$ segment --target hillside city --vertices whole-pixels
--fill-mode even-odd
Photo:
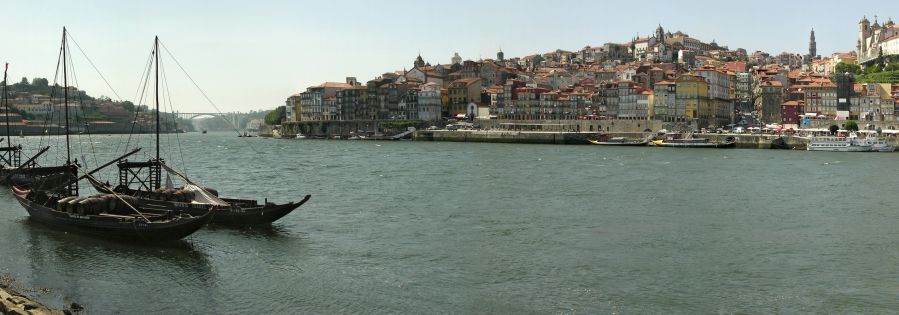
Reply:
[[[8,89],[6,96],[9,107],[9,114],[0,106],[0,117],[4,117],[3,122],[8,121],[13,133],[42,134],[57,130],[64,125],[65,105],[63,101],[64,89],[57,83],[51,85],[46,78],[23,78],[18,82],[4,87]],[[69,101],[68,105],[70,118],[75,125],[72,130],[111,133],[148,132],[155,129],[155,110],[149,105],[136,105],[130,101],[118,101],[106,96],[94,97],[74,86],[68,86]],[[179,117],[179,113],[167,108],[161,108],[161,132],[188,131],[200,131],[193,129],[232,130],[236,127],[221,119],[190,119]],[[247,113],[237,113],[241,118],[239,128],[257,129],[263,122],[264,112],[251,111]]]
[[[899,27],[890,19],[882,23],[865,17],[858,22],[858,39],[854,50],[822,56],[817,53],[814,29],[810,33],[807,53],[803,54],[785,52],[775,55],[760,51],[749,53],[743,48],[731,49],[714,41],[706,42],[680,31],[670,32],[659,25],[651,36],[634,38],[625,42],[588,46],[576,51],[560,50],[520,57],[507,57],[500,49],[495,59],[465,60],[456,52],[450,64],[432,64],[420,55],[401,70],[387,72],[364,83],[351,76],[343,82],[324,82],[287,97],[282,122],[294,123],[365,120],[417,120],[437,123],[451,119],[493,119],[519,121],[573,120],[654,120],[669,128],[688,130],[770,124],[797,129],[810,120],[895,122],[899,97]]]

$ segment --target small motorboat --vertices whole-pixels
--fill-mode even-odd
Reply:
[[[613,138],[596,140],[592,139],[587,139],[591,144],[600,145],[623,146],[646,146],[649,142],[648,138],[636,140],[632,139],[627,139],[623,137],[611,137]]]

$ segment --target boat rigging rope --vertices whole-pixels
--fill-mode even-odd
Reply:
[[[112,195],[136,213],[148,223],[151,221],[146,217],[138,210],[133,206],[122,198],[119,194],[110,189],[107,189],[107,192]],[[87,179],[91,181],[96,185],[101,186],[99,187],[104,187],[101,182],[88,172],[85,172],[85,176],[87,176]],[[83,171],[80,166],[78,169]]]
[[[127,150],[131,143],[132,139],[134,136],[135,127],[137,124],[137,120],[141,111],[141,107],[140,104],[142,104],[145,96],[147,95],[147,91],[149,83],[149,78],[153,64],[153,52],[151,52],[144,72],[140,82],[139,83],[139,98],[135,99],[135,108],[134,117],[131,123],[131,129],[128,136],[127,140],[125,144],[125,150]],[[134,141],[139,142],[139,139]],[[118,152],[118,146],[116,151]]]
[[[185,75],[191,82],[200,92],[204,97],[216,110],[220,114],[224,115],[218,107],[210,98],[205,92],[196,82],[189,74],[180,63],[162,42],[161,40],[159,43],[160,45],[172,59]],[[223,120],[227,122],[235,131],[240,136],[240,130],[231,122],[226,119],[222,116],[220,116]]]
[[[172,102],[170,89],[168,84],[168,80],[166,75],[166,71],[162,61],[160,60],[161,77],[163,78],[164,93],[165,91],[163,100],[168,102],[166,107],[172,115],[172,119],[173,127],[176,122],[176,116],[174,110],[174,103]],[[180,158],[180,163],[182,171],[186,174],[187,172],[187,166],[184,159],[183,149],[182,148],[180,138],[180,134],[178,130],[174,130],[175,136]],[[170,134],[167,134],[167,142],[171,143],[171,138]]]
[[[88,62],[98,74],[107,86],[117,98],[117,100],[122,101],[122,99],[113,87],[109,83],[100,71],[77,42],[71,34],[72,33],[67,31],[68,38],[73,42]]]
[[[72,116],[73,124],[69,124],[83,128],[82,131],[75,135],[77,143],[78,155],[82,157],[81,163],[86,166],[88,161],[85,159],[84,148],[81,134],[87,131],[89,140],[90,141],[89,131],[87,128],[88,124],[84,119],[84,98],[85,92],[78,89],[79,85],[76,73],[74,67],[74,62],[71,54],[68,54],[68,62],[72,71],[73,82],[72,86],[76,87],[78,102],[78,107],[74,111]],[[95,165],[100,165],[96,157],[96,152],[93,151],[93,156],[95,160]],[[71,103],[69,112],[73,111]],[[91,149],[93,150],[93,145],[91,142]]]

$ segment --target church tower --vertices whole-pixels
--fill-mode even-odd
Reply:
[[[816,42],[814,29],[812,28],[810,35],[809,48],[809,56],[810,60],[816,57],[817,56],[816,51]]]
[[[869,29],[869,22],[866,17],[862,17],[864,18],[859,22],[859,31],[858,54],[858,58],[863,58],[867,53],[867,41],[866,39],[869,35],[870,30]]]
[[[501,49],[497,52],[497,60],[501,62],[504,61],[504,54]]]
[[[415,61],[414,62],[414,67],[416,68],[420,68],[425,66],[425,63],[423,59],[420,54],[419,54]]]
[[[461,66],[462,60],[461,55],[460,57],[457,51],[451,59],[452,64],[460,64]]]

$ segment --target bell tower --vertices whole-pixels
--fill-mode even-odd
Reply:
[[[812,28],[810,35],[809,48],[809,56],[810,60],[816,57],[817,56],[816,51],[816,42],[814,29]]]
[[[864,18],[859,22],[859,30],[858,53],[858,58],[861,59],[868,54],[867,49],[866,38],[869,36],[870,28],[869,22],[866,17],[862,17]]]
[[[423,59],[420,54],[419,54],[415,60],[413,65],[417,68],[420,68],[425,66],[425,63]]]

